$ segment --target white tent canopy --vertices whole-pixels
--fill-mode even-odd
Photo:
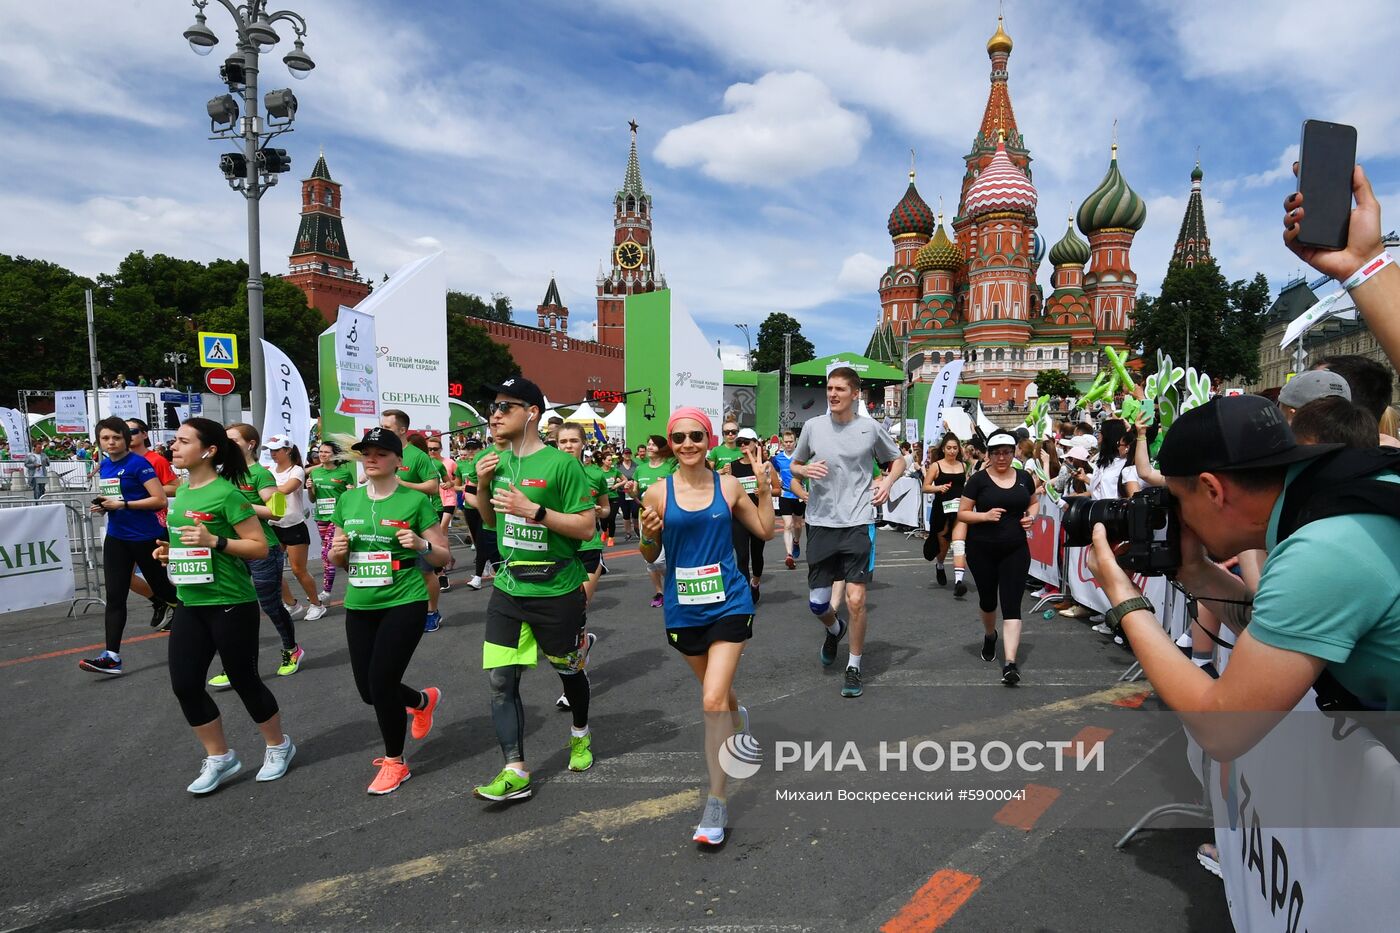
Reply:
[[[580,422],[590,424],[604,421],[603,417],[601,416],[585,401],[576,408],[573,413],[565,419],[568,422]]]
[[[626,414],[625,403],[619,402],[608,415],[603,418],[604,425],[610,429],[615,428],[621,430],[626,428]]]

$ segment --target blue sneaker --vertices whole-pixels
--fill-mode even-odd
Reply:
[[[440,612],[436,611],[431,611],[427,613],[424,629],[424,633],[430,633],[438,631],[441,624],[442,616]]]
[[[290,737],[284,734],[284,744],[280,746],[266,746],[264,764],[255,777],[257,782],[266,782],[276,780],[284,776],[297,750]]]
[[[801,550],[800,545],[796,540],[794,543],[792,553],[792,557],[795,559],[800,558],[801,554]]]
[[[227,779],[237,774],[241,769],[241,763],[235,753],[228,761],[210,757],[203,759],[199,776],[186,788],[190,793],[198,795],[208,794],[214,791]]]

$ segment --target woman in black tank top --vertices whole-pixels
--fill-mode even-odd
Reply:
[[[758,505],[757,489],[759,484],[765,484],[774,490],[774,498],[781,492],[774,482],[774,472],[767,458],[766,452],[751,429],[745,429],[739,434],[738,443],[741,450],[747,451],[751,448],[762,460],[761,473],[756,475],[753,467],[748,464],[745,456],[728,464],[730,474],[740,481],[741,486],[754,504]],[[764,550],[765,540],[752,535],[741,522],[733,522],[733,533],[736,559],[740,572],[748,579],[754,604],[759,602],[761,579],[765,566]]]
[[[934,560],[937,580],[940,586],[947,586],[947,580],[944,561],[952,543],[957,522],[956,514],[967,477],[967,469],[960,440],[950,434],[945,437],[938,447],[941,458],[930,463],[924,474],[923,492],[935,495],[929,522],[929,536],[925,541],[924,555],[926,559]],[[955,550],[954,557],[956,584],[961,586],[965,565],[964,556]]]

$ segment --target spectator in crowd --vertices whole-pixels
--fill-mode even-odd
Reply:
[[[1295,410],[1291,420],[1291,427],[1299,444],[1340,444],[1347,447],[1362,449],[1378,447],[1378,429],[1376,421],[1366,409],[1352,403],[1342,396],[1328,396],[1318,398]]]
[[[26,477],[33,492],[33,497],[36,501],[44,495],[47,482],[50,459],[46,451],[47,443],[40,438],[33,446],[24,459],[24,466]]]
[[[1327,356],[1314,364],[1313,371],[1325,370],[1343,378],[1350,389],[1350,400],[1368,412],[1379,424],[1392,394],[1393,379],[1390,372],[1382,365],[1374,360],[1358,355]],[[1383,446],[1400,447],[1400,439],[1388,435],[1379,439]]]
[[[1297,411],[1314,400],[1331,397],[1338,397],[1350,403],[1353,397],[1348,382],[1341,374],[1325,370],[1316,370],[1298,374],[1287,382],[1280,391],[1278,400],[1285,422],[1291,423]]]

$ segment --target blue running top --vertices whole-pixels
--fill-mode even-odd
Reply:
[[[666,557],[664,601],[665,626],[669,629],[707,626],[727,616],[753,614],[754,607],[748,582],[738,570],[734,550],[732,514],[722,493],[719,474],[713,474],[713,498],[708,506],[692,511],[681,508],[675,500],[674,476],[666,476],[666,501],[663,519],[662,543]]]
[[[771,457],[772,464],[778,469],[782,488],[781,497],[786,498],[797,499],[796,495],[790,491],[792,479],[791,467],[793,458],[781,449]]]

